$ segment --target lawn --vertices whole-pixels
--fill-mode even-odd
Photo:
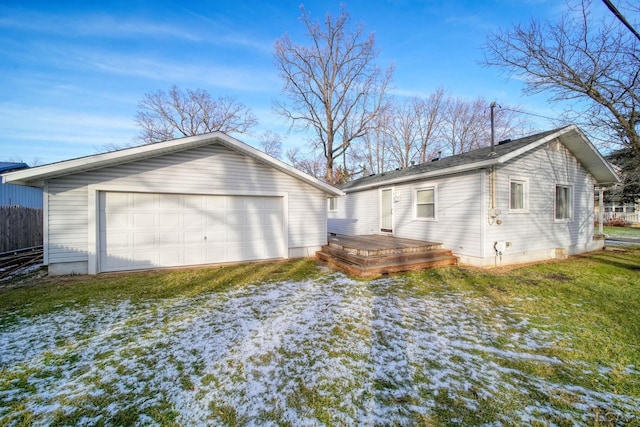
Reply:
[[[640,228],[624,227],[616,227],[604,226],[603,229],[605,235],[613,237],[629,238],[638,239],[640,240]]]
[[[462,268],[436,269],[366,281],[316,269],[314,261],[304,260],[178,271],[61,278],[36,278],[0,292],[0,425],[364,425],[640,425],[640,248],[631,248],[519,268],[488,271]]]

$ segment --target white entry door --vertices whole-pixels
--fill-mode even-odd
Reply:
[[[380,194],[381,200],[381,231],[390,233],[393,232],[393,189],[382,189]]]
[[[286,257],[283,197],[169,194],[102,192],[99,198],[99,250],[100,272],[240,261],[279,258]]]

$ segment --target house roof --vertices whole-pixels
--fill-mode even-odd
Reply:
[[[28,166],[26,163],[18,162],[0,162],[0,173],[7,171],[11,171],[16,170],[28,168]]]
[[[220,144],[232,150],[248,156],[262,163],[309,184],[318,189],[332,195],[343,195],[342,191],[294,168],[244,143],[221,132],[214,132],[205,134],[166,141],[94,155],[83,157],[3,174],[3,182],[39,187],[43,187],[45,180],[97,169],[141,160],[167,154],[213,144]]]
[[[536,148],[546,143],[557,139],[564,144],[567,148],[580,162],[583,166],[595,179],[598,184],[603,185],[616,183],[620,180],[611,165],[602,157],[598,151],[577,126],[572,125],[540,133],[495,145],[492,153],[491,147],[485,147],[454,156],[447,157],[442,159],[379,174],[375,174],[352,181],[340,186],[346,193],[374,188],[381,186],[471,171],[502,164]]]

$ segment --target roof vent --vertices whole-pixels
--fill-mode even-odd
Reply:
[[[508,143],[512,141],[513,140],[509,138],[498,142],[498,145],[502,145]]]

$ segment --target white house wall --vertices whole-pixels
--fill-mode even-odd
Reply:
[[[331,233],[347,235],[363,235],[376,234],[380,233],[379,206],[378,190],[372,190],[354,193],[351,193],[347,196],[338,197],[338,211],[328,213],[328,231]]]
[[[96,198],[89,197],[90,187],[112,191],[127,191],[161,193],[265,195],[287,195],[288,207],[288,238],[289,256],[310,256],[322,245],[326,243],[326,195],[321,191],[292,177],[220,145],[212,145],[136,162],[48,180],[48,262],[50,266],[57,263],[71,263],[73,272],[86,273],[89,251],[96,251],[89,241],[89,215],[94,206],[88,207],[88,203]]]
[[[497,169],[496,193],[497,207],[501,212],[499,219],[502,223],[487,226],[486,253],[495,253],[493,245],[497,240],[511,243],[503,254],[502,263],[523,262],[555,257],[555,249],[565,249],[568,255],[592,249],[594,228],[594,182],[591,176],[562,144],[553,141]],[[573,186],[573,219],[567,222],[555,221],[555,188],[556,184]],[[526,179],[528,184],[527,213],[509,213],[510,199],[510,179]],[[489,183],[487,179],[487,192]]]
[[[598,249],[603,242],[594,241],[594,179],[563,144],[553,141],[506,163],[496,166],[496,208],[502,213],[494,220],[488,215],[491,204],[491,168],[481,169],[469,173],[380,187],[368,190],[352,192],[339,200],[339,211],[329,214],[329,232],[351,235],[380,233],[379,204],[381,188],[394,188],[393,221],[393,236],[439,242],[459,256],[461,263],[480,266],[502,265],[536,261]],[[427,221],[414,219],[415,189],[437,185],[437,220]],[[573,186],[573,218],[569,221],[555,221],[555,184]],[[527,211],[523,213],[510,212],[510,179],[527,180]],[[494,242],[510,243],[501,257],[496,257]]]
[[[482,177],[480,171],[468,174],[437,178],[392,186],[388,186],[362,191],[353,192],[339,199],[337,212],[329,213],[328,232],[347,235],[380,234],[380,188],[394,188],[393,217],[393,235],[398,237],[423,240],[443,243],[445,248],[474,257],[480,256],[482,227],[481,208]],[[414,190],[437,184],[437,221],[427,221],[414,219]]]
[[[479,172],[446,177],[395,186],[394,195],[394,235],[404,238],[416,239],[443,243],[444,247],[451,250],[455,253],[471,256],[480,256],[481,246],[481,231],[482,179]],[[437,220],[414,220],[414,190],[437,185],[436,196]]]

